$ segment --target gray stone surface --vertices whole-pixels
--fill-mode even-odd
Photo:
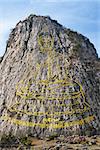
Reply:
[[[23,21],[20,21],[12,31],[9,37],[7,44],[6,50],[2,60],[0,64],[0,127],[0,135],[1,139],[4,135],[13,135],[16,137],[29,136],[27,135],[35,136],[44,137],[56,134],[58,135],[71,135],[75,134],[82,135],[87,135],[99,134],[100,112],[100,61],[97,55],[96,50],[93,45],[87,38],[82,35],[78,33],[65,28],[54,20],[52,20],[48,17],[31,15]],[[55,124],[59,124],[60,121],[62,125],[62,121],[65,125],[68,121],[67,125],[60,128],[54,128]],[[63,85],[63,83],[54,84],[60,80],[66,85]],[[51,123],[49,120],[51,118],[59,120],[58,122],[51,119]],[[43,81],[49,82],[49,85],[44,84]],[[46,122],[47,126],[41,127],[41,124],[45,124]],[[49,92],[49,88],[54,89]],[[28,89],[24,90],[27,85]],[[21,95],[17,93],[21,91]],[[52,118],[49,114],[53,114]],[[36,123],[34,127],[32,123]],[[80,83],[81,87],[76,82]],[[17,90],[16,85],[19,85]],[[42,113],[42,115],[39,115],[39,112]],[[90,117],[89,116],[93,116],[92,120]],[[83,122],[79,123],[80,119]],[[61,114],[57,115],[59,111]],[[74,125],[70,123],[73,121]],[[79,96],[73,97],[78,94]],[[67,98],[64,98],[67,94]],[[75,102],[79,102],[76,105]],[[36,125],[40,123],[40,126]],[[29,97],[29,92],[31,93]],[[64,112],[69,112],[65,114]],[[22,83],[19,81],[23,81]],[[55,86],[57,86],[57,90]],[[38,114],[36,117],[36,113]],[[89,119],[87,120],[85,118]]]

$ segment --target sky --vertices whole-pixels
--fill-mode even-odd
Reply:
[[[50,16],[51,18],[56,20],[65,27],[68,28],[69,28],[82,34],[90,39],[90,43],[91,41],[94,45],[96,49],[99,56],[100,58],[100,41],[99,43],[100,35],[100,0],[0,0],[0,56],[2,56],[4,54],[6,45],[9,35],[9,34],[11,31],[19,21],[24,19],[31,14],[42,15],[46,16]]]

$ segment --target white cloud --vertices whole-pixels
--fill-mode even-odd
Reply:
[[[39,0],[31,0],[29,1],[33,4],[35,2],[58,2],[56,3],[64,2],[68,2],[70,0],[41,0],[43,1]]]
[[[2,56],[4,52],[5,46],[5,42],[6,44],[5,39],[5,35],[7,28],[5,26],[5,24],[1,23],[0,24],[0,56]],[[6,28],[6,30],[4,29]]]
[[[0,23],[0,38],[1,40],[1,36],[5,28],[5,25],[2,23]]]
[[[1,57],[4,53],[6,45],[6,42],[8,39],[10,31],[11,28],[14,27],[15,22],[10,21],[6,20],[7,21],[1,21],[0,24],[0,55]]]
[[[65,2],[78,2],[79,1],[80,2],[82,0],[30,0],[31,3],[38,2],[43,2],[41,3],[46,2],[54,2],[58,3]],[[89,1],[93,2],[92,1],[94,0],[88,0]],[[87,0],[83,0],[86,1],[87,1]],[[97,1],[98,1],[99,0],[97,0]]]
[[[14,2],[26,1],[24,0],[0,0],[0,2],[5,2],[3,3],[8,2],[8,3],[11,2],[9,3]]]

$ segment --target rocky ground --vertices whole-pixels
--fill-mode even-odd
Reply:
[[[39,139],[30,137],[29,139],[29,137],[25,139],[19,141],[19,143],[16,143],[14,146],[14,143],[11,143],[11,146],[10,143],[4,144],[2,143],[0,150],[17,150],[15,149],[20,150],[100,150],[100,136],[94,136],[90,137],[86,136],[71,136],[64,138],[66,137],[61,136],[59,137],[51,137],[44,139]]]

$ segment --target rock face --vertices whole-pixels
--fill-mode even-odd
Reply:
[[[22,137],[32,135],[30,136],[44,137],[58,135],[88,135],[99,134],[100,108],[100,61],[97,55],[96,51],[94,47],[87,38],[82,35],[65,28],[49,17],[31,15],[23,21],[20,21],[12,31],[9,38],[4,56],[0,61],[0,136],[2,139],[3,135],[11,135],[18,136]]]

